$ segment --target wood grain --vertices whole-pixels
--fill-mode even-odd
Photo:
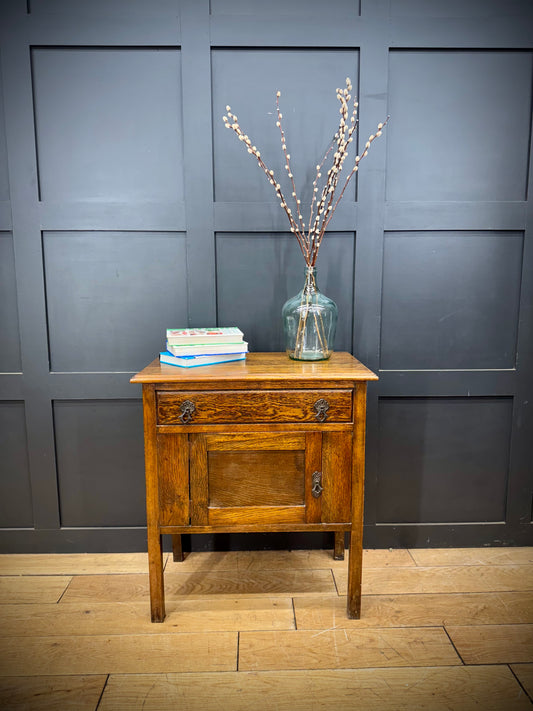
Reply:
[[[350,522],[352,514],[351,488],[352,456],[352,438],[351,433],[326,432],[322,433],[322,463],[323,481],[322,506],[321,518],[322,522]]]
[[[516,591],[533,590],[533,565],[509,565],[507,566],[449,566],[422,568],[397,568],[365,570],[363,576],[363,594],[429,593],[444,592],[467,592]],[[345,594],[347,587],[347,577],[344,571],[334,569],[335,580],[340,594]]]
[[[496,548],[461,548],[439,549],[412,549],[410,552],[417,565],[424,567],[432,566],[489,565],[510,565],[533,564],[533,547],[500,547]]]
[[[364,628],[381,627],[430,626],[493,624],[512,624],[533,623],[533,597],[530,592],[498,592],[500,593],[417,594],[383,595],[363,595],[361,617],[358,621],[346,619],[344,598],[340,597],[306,599],[297,597],[293,600],[298,629]]]
[[[305,505],[280,506],[243,506],[231,508],[227,507],[222,508],[208,507],[208,521],[209,525],[224,527],[229,526],[238,531],[242,527],[247,525],[257,527],[265,526],[267,530],[277,524],[305,524]]]
[[[207,450],[206,435],[198,434],[191,439],[190,446],[190,459],[189,464],[191,505],[190,509],[191,519],[191,524],[196,525],[208,525],[208,483]]]
[[[151,624],[147,602],[117,602],[85,604],[81,603],[62,603],[58,605],[5,605],[0,610],[0,625],[3,637],[140,634],[281,629],[289,630],[295,628],[292,601],[290,597],[188,599],[167,603],[167,617],[163,626]]]
[[[0,579],[0,604],[11,603],[55,603],[60,599],[70,582],[72,577],[62,576],[2,576]]]
[[[327,422],[350,422],[352,418],[352,391],[347,389],[301,390],[292,389],[260,390],[249,389],[245,391],[221,390],[199,391],[157,392],[157,425],[181,425],[182,407],[184,402],[192,402],[195,408],[189,424],[246,423],[271,423],[304,422],[316,424],[318,422],[314,405],[319,399],[325,399],[329,406],[327,413]]]
[[[184,671],[230,671],[236,669],[237,651],[237,633],[221,632],[219,633],[142,635],[144,634],[120,635],[62,636],[6,638],[0,640],[0,676],[38,676],[54,674],[160,673]]]
[[[293,379],[300,380],[304,379],[305,383],[328,382],[336,383],[341,380],[377,380],[378,377],[350,354],[343,352],[334,352],[329,360],[317,362],[292,361],[285,353],[248,353],[245,361],[201,367],[193,374],[195,385],[230,380],[235,382],[244,381],[251,378],[258,381],[271,382],[284,381]],[[168,383],[191,382],[191,374],[182,369],[160,363],[156,358],[152,363],[131,378],[130,382],[135,383],[151,382],[156,383]]]
[[[71,711],[92,711],[96,708],[106,681],[107,675],[59,676],[55,675],[36,677],[8,677],[0,678],[0,708],[10,711],[58,711],[58,709],[67,709]]]
[[[319,432],[311,432],[306,433],[304,473],[305,485],[305,522],[310,523],[321,522],[322,496],[316,497],[313,494],[313,477],[315,473],[322,471],[322,441],[323,433]]]
[[[146,486],[147,530],[147,547],[148,551],[151,616],[152,622],[163,623],[165,616],[164,580],[163,574],[164,566],[163,562],[162,539],[159,528],[159,498],[157,446],[157,440],[155,432],[155,387],[150,384],[143,384],[143,418]]]
[[[352,526],[349,538],[350,553],[348,559],[348,569],[346,577],[347,613],[349,618],[356,619],[360,617],[362,586],[362,566],[363,530],[364,490],[365,456],[366,408],[366,398],[367,382],[358,382],[354,394],[354,430],[352,440],[352,451],[351,516]]]
[[[188,574],[170,572],[165,575],[167,601],[180,601],[187,597],[244,595],[246,596],[299,595],[334,594],[336,590],[330,570],[311,570],[281,571],[272,570],[234,571],[225,571],[201,571]],[[148,600],[148,588],[146,576],[138,575],[111,576],[81,576],[74,578],[67,592],[62,599],[62,603],[71,602],[123,602]]]
[[[220,711],[249,711],[254,708],[263,711],[369,711],[412,711],[416,709],[431,711],[523,711],[531,710],[531,704],[507,666],[481,666],[472,668],[460,667],[372,669],[354,670],[255,672],[146,675],[131,676],[111,675],[105,689],[98,711]]]
[[[533,624],[525,624],[521,625],[492,625],[455,627],[448,625],[447,630],[460,655],[466,664],[487,664],[533,662]]]
[[[0,575],[4,576],[15,575],[69,575],[111,573],[115,574],[128,573],[148,573],[148,557],[146,551],[135,553],[105,553],[91,554],[87,553],[75,554],[6,554],[0,555]]]
[[[230,434],[226,434],[220,433],[210,434],[207,440],[207,444],[208,450],[225,451],[237,451],[254,449],[259,450],[303,450],[305,447],[305,434],[296,432],[285,432],[281,437],[279,433],[264,432]]]
[[[189,446],[187,434],[167,434],[157,436],[156,441],[158,457],[158,466],[159,514],[160,524],[165,525],[187,525],[189,521]]]
[[[443,628],[409,628],[401,629],[356,630],[352,629],[312,631],[270,632],[244,632],[240,634],[239,651],[239,670],[248,671],[302,669],[319,669],[453,665],[461,663]]]
[[[268,506],[304,506],[304,448],[297,450],[284,449],[263,451],[210,451],[208,444],[209,507]]]

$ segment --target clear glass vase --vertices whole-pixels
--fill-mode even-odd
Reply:
[[[287,301],[282,309],[286,350],[289,357],[296,360],[314,361],[328,359],[332,354],[338,314],[338,310],[335,302],[320,292],[316,282],[316,267],[306,267],[304,287],[298,294]]]

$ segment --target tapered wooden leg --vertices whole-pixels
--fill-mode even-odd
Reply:
[[[152,530],[148,530],[149,579],[150,584],[151,622],[163,622],[165,618],[164,583],[163,572],[162,537],[155,526]]]
[[[181,534],[173,534],[172,539],[173,561],[176,562],[183,562],[184,558],[183,554]]]
[[[334,533],[335,538],[334,547],[334,554],[333,556],[335,560],[344,560],[345,556],[345,535],[343,531]]]
[[[361,589],[362,567],[362,537],[360,532],[356,531],[351,531],[348,564],[348,582],[347,605],[347,617],[353,619],[359,619],[361,612]]]

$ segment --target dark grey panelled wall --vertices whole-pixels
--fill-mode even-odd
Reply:
[[[339,118],[334,89],[349,75],[360,98],[361,142],[390,113],[391,122],[362,165],[359,178],[338,209],[318,262],[319,284],[340,306],[337,349],[349,350],[381,376],[368,390],[365,546],[533,545],[533,219],[531,141],[533,68],[533,4],[526,0],[194,0],[1,0],[0,19],[0,550],[7,551],[143,550],[145,546],[141,392],[128,378],[158,354],[168,325],[241,325],[253,350],[281,350],[280,305],[301,287],[304,263],[266,180],[221,121],[228,102],[273,169],[284,174],[275,117],[275,92],[279,89],[294,173],[306,196],[315,168]],[[326,538],[295,536],[194,537],[192,547],[326,545]]]

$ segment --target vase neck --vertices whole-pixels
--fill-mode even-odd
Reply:
[[[304,292],[311,293],[318,291],[318,288],[316,278],[316,268],[314,267],[306,266],[305,273]]]

